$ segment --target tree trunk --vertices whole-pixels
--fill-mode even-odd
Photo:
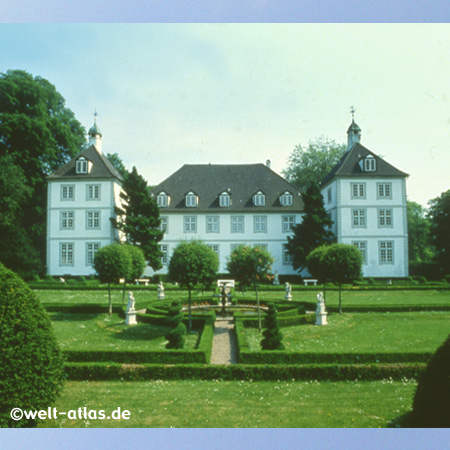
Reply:
[[[339,314],[342,314],[341,297],[341,283],[339,283]]]
[[[111,286],[110,288],[111,284],[109,283],[108,282],[108,286],[109,302],[109,316],[113,315],[112,314],[112,308],[111,291]]]
[[[191,289],[188,289],[188,296],[189,314],[189,322],[188,326],[189,334],[192,330],[192,321],[191,304]]]
[[[326,308],[326,283],[325,281],[323,285],[324,297],[324,305]]]
[[[254,286],[255,290],[257,303],[258,321],[258,326],[260,334],[262,332],[261,317],[260,304],[259,299],[258,292],[256,284]]]
[[[125,302],[125,297],[126,285],[126,281],[124,281],[123,286],[122,304],[122,306]]]

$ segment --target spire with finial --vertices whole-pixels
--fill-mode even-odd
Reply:
[[[348,151],[352,148],[355,143],[359,143],[361,139],[361,128],[356,124],[354,120],[355,109],[352,105],[350,108],[350,112],[352,115],[352,122],[347,132],[348,136]]]
[[[95,108],[94,117],[94,125],[90,128],[88,133],[89,137],[89,145],[91,145],[95,146],[97,150],[101,153],[102,151],[102,134],[97,124],[97,120],[98,114]]]

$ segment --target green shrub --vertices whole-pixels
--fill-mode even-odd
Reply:
[[[26,284],[15,274],[0,264],[0,340],[2,348],[0,355],[0,427],[18,427],[35,425],[35,420],[23,418],[18,421],[13,421],[10,416],[10,411],[14,408],[20,408],[26,410],[39,410],[48,408],[55,400],[62,386],[64,378],[63,365],[63,359],[55,337],[49,317],[41,306],[36,296]]]
[[[413,427],[430,428],[450,428],[450,335],[445,341],[436,351],[419,381],[413,402],[413,412],[411,418],[411,423]]]
[[[283,350],[285,347],[282,342],[283,336],[280,329],[277,316],[277,310],[274,304],[270,303],[268,306],[268,310],[265,317],[264,323],[265,329],[263,332],[264,339],[261,342],[261,346],[263,350]]]
[[[86,278],[84,276],[80,276],[78,281],[81,283],[86,283]]]
[[[169,309],[168,314],[169,315],[166,319],[166,324],[172,327],[171,331],[164,337],[168,340],[165,348],[172,349],[182,349],[185,344],[185,340],[184,336],[186,333],[186,327],[182,322],[183,318],[183,314],[181,312],[181,307],[179,302],[173,301]]]
[[[450,275],[446,275],[445,277],[445,281],[448,283],[450,283]]]

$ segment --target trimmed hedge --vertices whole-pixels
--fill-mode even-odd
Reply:
[[[286,316],[280,315],[278,319],[279,325],[283,327],[299,325],[310,323],[315,323],[315,314],[304,314],[302,315],[298,315]],[[258,317],[247,317],[244,315],[234,313],[235,323],[239,321],[243,323],[245,327],[254,328],[258,328]]]
[[[162,379],[167,380],[189,379],[216,380],[278,381],[283,380],[295,381],[302,380],[324,380],[335,381],[352,380],[356,381],[390,379],[394,380],[411,379],[416,379],[425,371],[426,364],[421,363],[409,364],[364,364],[342,365],[335,364],[327,365],[241,365],[207,365],[197,364],[175,365],[148,364],[142,365],[132,364],[82,363],[66,363],[65,370],[69,380],[90,380],[94,381],[109,380],[137,381]]]
[[[108,304],[101,305],[99,304],[79,304],[57,303],[42,303],[42,305],[47,312],[73,313],[76,314],[95,314],[108,313]],[[113,313],[117,314],[121,317],[125,317],[124,310],[122,306],[113,306],[112,311]]]

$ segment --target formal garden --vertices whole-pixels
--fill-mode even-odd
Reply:
[[[111,290],[113,313],[108,315],[108,287],[88,280],[62,284],[55,282],[52,290],[43,279],[30,284],[49,315],[59,344],[66,360],[64,368],[67,378],[62,392],[55,404],[60,411],[82,407],[112,410],[119,405],[131,411],[131,420],[103,421],[84,419],[43,420],[39,426],[50,427],[375,427],[396,426],[411,409],[418,378],[424,371],[428,361],[448,335],[450,319],[450,285],[444,281],[435,283],[414,280],[347,285],[342,292],[343,314],[338,313],[339,288],[331,284],[326,285],[327,326],[314,325],[317,294],[324,286],[291,285],[292,301],[286,301],[284,285],[261,287],[258,293],[261,308],[273,302],[277,308],[285,349],[280,351],[262,350],[256,310],[256,294],[251,290],[231,289],[229,303],[227,315],[233,317],[238,357],[237,364],[220,365],[210,364],[216,318],[221,317],[219,288],[203,290],[199,287],[191,292],[193,326],[182,349],[167,349],[167,317],[170,305],[175,300],[187,308],[189,297],[188,290],[166,283],[164,300],[158,299],[157,285],[127,287],[134,293],[138,325],[125,326],[126,296],[123,304],[123,288],[117,284]],[[188,325],[186,311],[183,322]]]

